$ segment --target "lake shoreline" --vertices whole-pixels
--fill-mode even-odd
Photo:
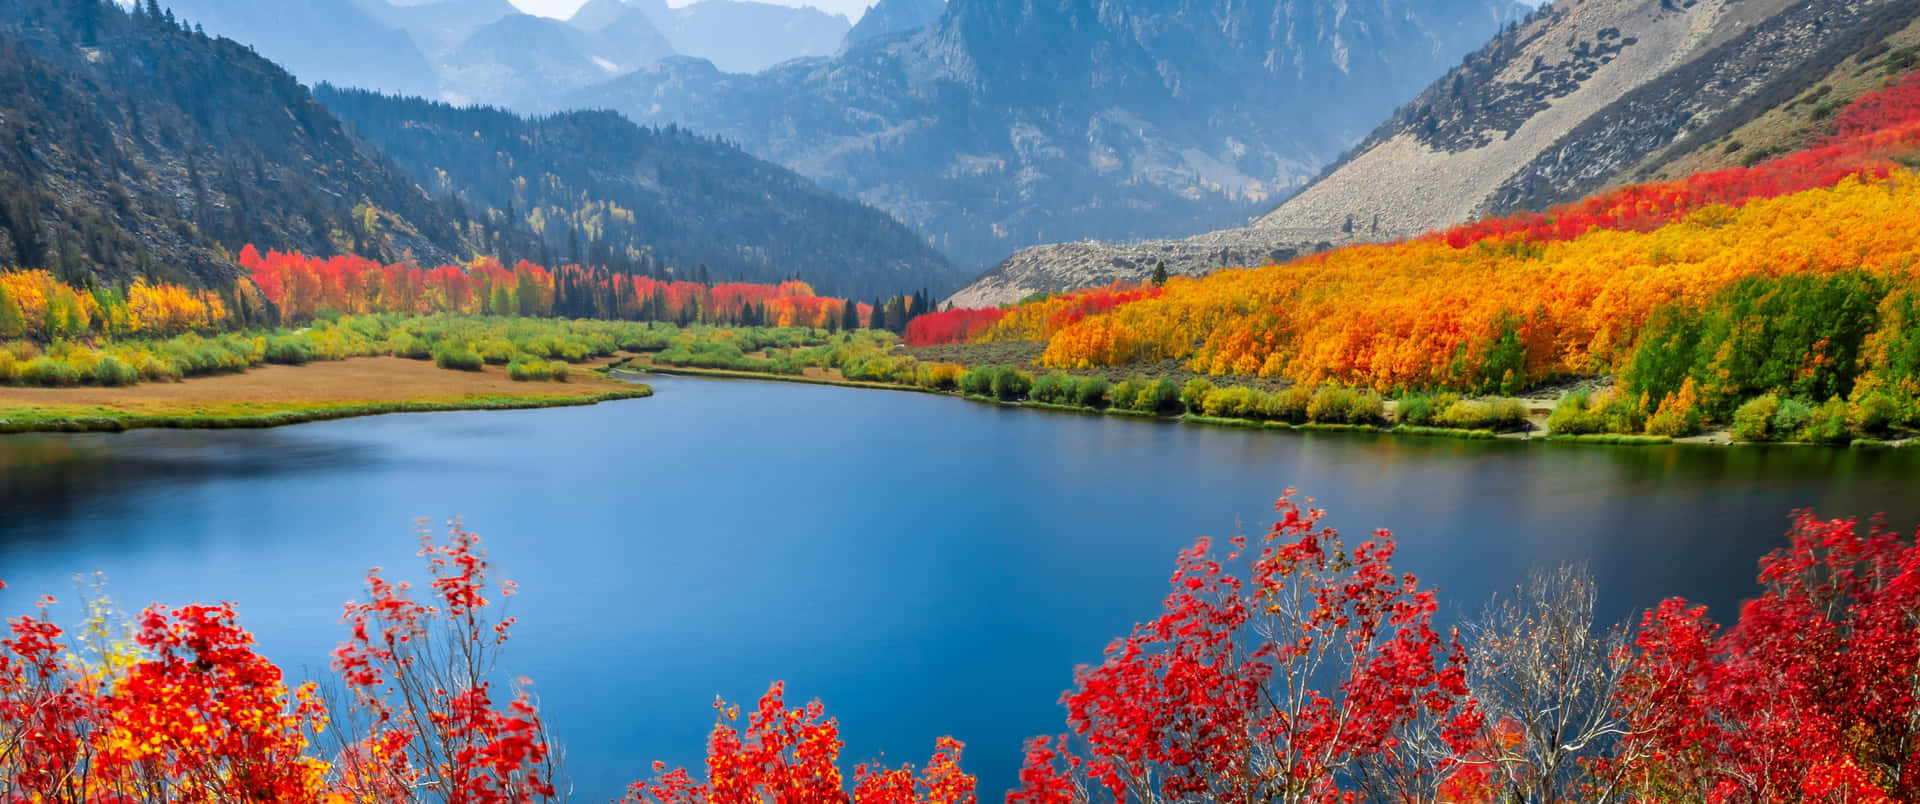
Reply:
[[[860,389],[907,392],[953,397],[976,403],[1048,412],[1092,416],[1105,416],[1219,428],[1301,432],[1335,432],[1368,433],[1401,437],[1615,446],[1760,447],[1883,448],[1896,449],[1920,445],[1920,439],[1888,440],[1856,439],[1850,444],[1820,444],[1805,442],[1740,442],[1710,434],[1677,439],[1665,436],[1601,434],[1566,435],[1542,431],[1499,432],[1483,429],[1467,429],[1404,425],[1379,426],[1307,422],[1301,424],[1183,414],[1161,415],[1111,408],[1102,409],[1029,401],[1008,401],[989,397],[903,385],[719,369],[650,365],[637,371],[617,364],[609,368],[609,375],[639,379],[650,373],[671,376],[780,382]]]

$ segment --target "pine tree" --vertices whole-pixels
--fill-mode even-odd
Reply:
[[[1152,283],[1157,286],[1162,286],[1168,281],[1169,277],[1168,271],[1164,259],[1156,262],[1155,266],[1152,273]]]
[[[840,330],[849,332],[859,329],[860,325],[856,302],[849,298],[843,305],[843,311],[840,323]]]

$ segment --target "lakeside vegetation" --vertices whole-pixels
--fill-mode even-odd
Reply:
[[[906,332],[912,344],[1039,342],[1041,367],[1122,374],[1170,362],[1224,384],[1272,379],[1312,387],[1333,383],[1395,396],[1440,392],[1509,397],[1580,378],[1612,389],[1560,398],[1552,429],[1559,434],[1684,438],[1726,429],[1742,440],[1830,443],[1895,439],[1920,427],[1920,338],[1913,327],[1920,298],[1920,158],[1920,74],[1906,74],[1832,115],[1827,135],[1805,151],[1670,182],[1627,186],[1557,209],[1481,221],[1399,243],[1352,246],[1278,265],[1041,296],[1004,309],[947,311],[920,318]]]
[[[1598,620],[1594,579],[1574,566],[1536,572],[1454,629],[1440,625],[1438,593],[1395,569],[1396,537],[1384,529],[1351,544],[1288,491],[1270,530],[1182,549],[1160,612],[1111,644],[1098,665],[1080,667],[1063,698],[1067,734],[1030,739],[1010,804],[1073,804],[1234,799],[1220,791],[1245,791],[1254,800],[1880,802],[1920,797],[1909,749],[1920,737],[1913,691],[1920,683],[1920,544],[1880,525],[1796,513],[1786,545],[1760,559],[1760,593],[1723,629],[1704,608],[1675,597],[1617,624]],[[327,679],[291,684],[288,672],[258,651],[233,602],[149,607],[129,619],[95,582],[74,628],[55,623],[46,607],[13,619],[0,643],[0,783],[12,802],[232,801],[529,804],[566,800],[561,745],[525,684],[500,686],[493,673],[512,673],[505,649],[517,623],[502,608],[519,589],[494,577],[478,537],[455,520],[444,537],[419,535],[429,583],[413,588],[377,569],[368,574],[365,599],[348,602]],[[775,681],[743,722],[739,707],[718,703],[703,772],[653,763],[653,776],[628,789],[627,804],[793,801],[865,804],[970,804],[979,800],[976,779],[961,768],[963,743],[943,736],[925,766],[841,765],[839,726],[820,701],[790,706],[785,685]]]

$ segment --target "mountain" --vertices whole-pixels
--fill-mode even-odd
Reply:
[[[508,0],[430,0],[426,2],[398,2],[394,0],[356,0],[362,9],[386,26],[405,31],[421,51],[430,57],[442,56],[460,45],[482,28],[506,17],[522,13]]]
[[[1766,156],[1764,148],[1743,149],[1787,128],[1804,133],[1810,116],[1841,101],[1837,66],[1894,48],[1890,38],[1912,38],[1920,4],[1911,0],[1558,0],[1497,37],[1403,106],[1311,185],[1248,226],[1182,239],[1117,244],[1063,243],[1018,252],[950,300],[961,306],[997,304],[1039,291],[1143,279],[1162,261],[1172,272],[1201,273],[1226,265],[1252,265],[1344,242],[1408,237],[1439,227],[1523,209],[1540,210],[1624,181],[1652,179]],[[1804,101],[1817,86],[1827,86],[1830,95]]]
[[[628,72],[648,66],[676,53],[671,42],[643,9],[629,7],[591,27],[577,15],[569,22],[576,28],[588,33],[595,57],[620,72]],[[619,6],[618,0],[603,0]]]
[[[875,39],[918,31],[937,22],[946,9],[946,0],[880,0],[868,9],[842,41],[842,49],[848,49]]]
[[[589,86],[613,77],[620,69],[616,63],[597,56],[589,35],[560,20],[515,13],[478,28],[469,38],[437,60],[441,83],[440,97],[457,104],[494,104],[517,109],[531,108],[550,92]]]
[[[238,274],[229,256],[249,242],[328,255],[351,251],[387,259],[443,260],[472,253],[491,233],[478,222],[465,227],[380,155],[364,149],[291,75],[239,43],[196,34],[165,19],[127,13],[107,0],[14,0],[0,17],[0,216],[0,264],[45,268],[77,281],[94,275],[122,281],[141,276],[215,284]]]
[[[676,123],[721,136],[841,192],[885,209],[924,233],[962,265],[981,267],[1034,243],[1085,238],[1128,239],[1179,234],[1243,221],[1303,182],[1464,54],[1525,11],[1510,0],[1155,0],[954,0],[937,23],[909,36],[875,40],[834,57],[786,63],[756,75],[728,75],[699,60],[673,59],[555,101],[556,107],[614,108],[646,124]]]
[[[323,81],[396,93],[431,95],[437,90],[434,72],[427,59],[405,32],[376,18],[351,0],[168,0],[160,4],[182,20],[202,25],[208,33],[249,44],[308,84]]]
[[[469,108],[320,87],[315,94],[363,138],[386,153],[437,194],[457,198],[465,207],[529,222],[554,252],[550,260],[630,267],[661,263],[686,269],[704,265],[713,276],[751,281],[778,281],[798,274],[823,292],[865,297],[920,287],[951,290],[967,277],[901,223],[870,207],[835,196],[786,169],[756,159],[732,146],[676,128],[645,129],[611,112],[579,112],[529,119],[491,108]]]
[[[712,62],[720,70],[733,73],[755,73],[794,59],[834,54],[853,25],[844,16],[829,14],[811,6],[796,7],[743,0],[703,0],[678,8],[669,8],[664,0],[630,0],[630,4],[643,9],[679,53]]]

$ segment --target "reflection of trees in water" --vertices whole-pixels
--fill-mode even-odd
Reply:
[[[188,432],[149,431],[118,434],[0,436],[0,512],[0,545],[24,542],[37,528],[83,518],[111,517],[142,506],[134,498],[226,479],[253,478],[375,466],[372,448],[364,444],[298,437],[278,432]],[[111,538],[111,533],[89,533],[89,538]]]

